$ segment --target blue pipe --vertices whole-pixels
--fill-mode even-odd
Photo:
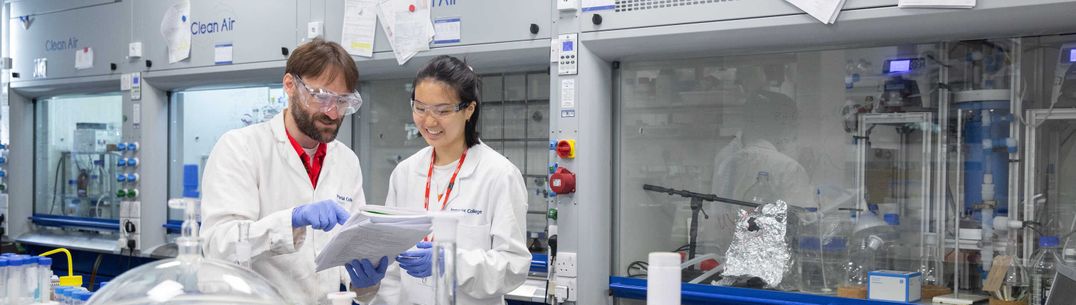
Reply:
[[[63,216],[44,214],[33,214],[30,218],[31,222],[37,225],[59,227],[77,227],[97,229],[101,229],[119,231],[119,220],[115,219],[105,219],[67,216]]]
[[[995,199],[997,203],[995,216],[1006,216],[1008,211],[1008,155],[1011,149],[1006,146],[1006,141],[1009,137],[1009,123],[1012,121],[1008,101],[978,101],[958,104],[958,109],[971,111],[972,115],[965,123],[963,128],[964,138],[963,144],[967,147],[965,154],[964,169],[964,186],[965,212],[971,214],[977,220],[981,220],[981,213],[973,207],[983,202],[982,191],[984,174],[988,173],[992,174],[994,187]],[[989,112],[989,126],[983,126],[984,117],[981,110],[994,110]],[[989,140],[990,147],[984,147],[984,140]]]
[[[737,305],[746,304],[769,305],[872,305],[905,304],[909,303],[843,298],[830,296],[758,289],[737,288],[697,284],[681,283],[681,300],[683,304],[722,304]],[[610,280],[609,288],[613,296],[619,298],[646,300],[646,279],[612,276]]]

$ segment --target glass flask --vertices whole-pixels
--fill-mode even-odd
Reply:
[[[181,204],[185,210],[181,235],[176,241],[179,251],[177,258],[156,261],[128,271],[113,279],[109,284],[98,291],[85,303],[89,305],[180,304],[301,304],[294,301],[286,301],[268,281],[256,273],[227,261],[206,258],[201,255],[201,241],[198,235],[198,224],[196,220],[198,200],[189,198],[169,200],[169,205],[173,207]]]
[[[436,214],[433,219],[433,227],[435,234],[433,244],[433,253],[438,253],[441,255],[434,255],[432,263],[434,270],[432,277],[434,278],[435,305],[456,305],[456,290],[457,286],[455,269],[456,249],[458,219],[452,215],[446,214]]]

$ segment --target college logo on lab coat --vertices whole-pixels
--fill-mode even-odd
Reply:
[[[345,202],[353,202],[353,199],[350,197],[337,194],[336,196],[338,200]]]
[[[474,209],[467,209],[453,208],[448,209],[453,212],[460,212],[477,216],[482,214],[483,212],[482,210]]]

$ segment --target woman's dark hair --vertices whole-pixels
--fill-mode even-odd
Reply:
[[[464,61],[451,56],[442,55],[434,58],[423,68],[419,72],[414,80],[411,95],[413,100],[415,96],[414,88],[424,81],[437,81],[445,84],[455,92],[462,108],[466,108],[471,102],[475,103],[475,109],[471,117],[467,120],[464,131],[467,148],[479,144],[479,134],[477,128],[481,108],[480,99],[480,89],[481,83],[478,74]]]

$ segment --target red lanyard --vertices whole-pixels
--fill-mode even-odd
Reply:
[[[447,206],[447,202],[454,186],[455,181],[465,159],[468,151],[465,149],[458,162],[458,164],[448,183],[447,189],[442,197],[444,198],[441,209],[442,211]],[[433,150],[426,183],[424,207],[428,212],[429,210],[430,187],[434,168],[434,163],[436,159],[436,151]]]

